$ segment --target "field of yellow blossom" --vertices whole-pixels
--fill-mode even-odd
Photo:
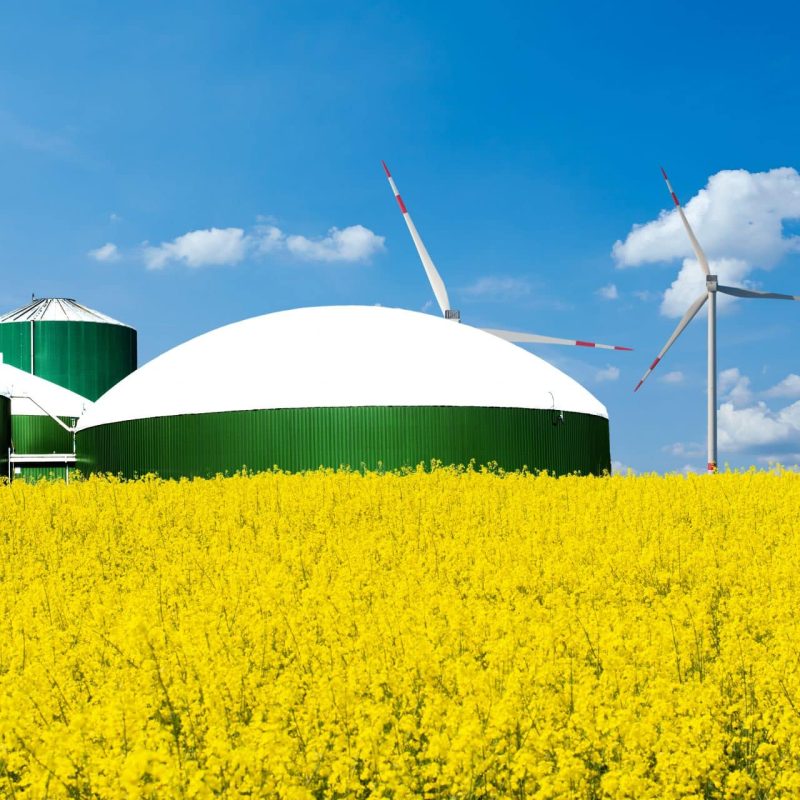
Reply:
[[[705,476],[566,478],[442,469],[399,476],[350,473],[266,474],[187,482],[92,480],[0,486],[0,793],[9,798],[479,798],[740,798],[800,796],[800,474],[754,472]]]

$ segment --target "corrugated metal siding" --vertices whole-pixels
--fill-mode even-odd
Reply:
[[[55,463],[51,465],[41,466],[30,466],[26,465],[19,467],[12,477],[14,481],[23,481],[27,483],[36,483],[43,479],[48,480],[66,480],[66,469],[64,463]],[[70,468],[70,478],[72,475],[72,468]]]
[[[33,323],[34,345],[34,374],[71,390],[93,401],[137,368],[137,332],[127,326],[90,322],[46,321]],[[30,322],[0,324],[0,348],[5,362],[30,373]]]
[[[11,421],[11,439],[15,452],[25,454],[72,453],[73,449],[72,435],[57,424],[54,420],[47,416],[21,415],[13,415]],[[74,426],[76,420],[72,417],[59,417],[66,425]]]
[[[8,478],[8,455],[11,439],[11,420],[10,399],[0,394],[0,481],[4,478]]]
[[[30,323],[7,323],[0,325],[0,352],[3,356],[3,362],[30,373]]]
[[[597,474],[610,469],[608,419],[579,413],[566,413],[561,423],[554,412],[533,409],[462,407],[352,407],[263,410],[177,416],[128,421],[86,429],[77,434],[78,467],[85,473],[108,472],[129,477],[155,471],[163,477],[204,476],[242,469],[263,470],[275,466],[292,471],[330,467],[395,469],[437,459],[445,464],[495,463],[505,470],[546,470],[559,474],[576,472]]]

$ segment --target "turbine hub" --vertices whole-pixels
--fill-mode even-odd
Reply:
[[[457,321],[455,322],[460,322],[460,311],[458,310],[447,309],[445,312],[445,319],[452,320]]]
[[[709,292],[716,292],[718,288],[718,275],[706,275],[706,287]]]

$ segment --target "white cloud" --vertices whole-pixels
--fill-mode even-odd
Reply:
[[[363,262],[384,249],[384,239],[360,224],[340,229],[332,227],[324,238],[312,239],[299,235],[287,235],[273,224],[261,220],[249,233],[239,227],[202,229],[189,232],[156,246],[146,245],[143,250],[143,258],[148,269],[161,269],[171,263],[182,263],[191,268],[237,264],[248,257],[258,257],[281,251],[302,260],[329,262]]]
[[[774,410],[763,400],[754,402],[749,378],[735,368],[720,373],[719,387],[724,399],[718,410],[718,439],[720,452],[745,453],[756,457],[761,461],[778,460],[800,452],[800,400]],[[796,375],[791,374],[763,395],[775,397],[795,396],[800,380]]]
[[[701,268],[696,260],[688,258],[684,260],[678,276],[664,293],[661,306],[661,313],[668,317],[682,317],[688,307],[705,291],[705,278]],[[743,278],[753,269],[747,262],[730,258],[721,258],[710,263],[721,284],[741,287],[749,285]],[[730,295],[717,294],[717,311],[723,311],[735,301]]]
[[[366,261],[384,249],[384,237],[377,235],[363,225],[353,225],[343,229],[331,228],[325,238],[313,239],[298,235],[287,236],[285,240],[288,251],[298,257],[306,260],[330,262],[353,262]]]
[[[611,470],[612,474],[618,474],[622,475],[630,473],[635,474],[635,470],[628,465],[618,460],[612,460],[611,465]]]
[[[653,300],[657,297],[656,293],[652,292],[648,290],[638,290],[633,292],[633,295],[638,299],[643,302],[649,302]]]
[[[610,283],[597,290],[597,294],[603,299],[608,300],[615,300],[619,298],[618,290],[615,284]]]
[[[685,378],[684,374],[680,371],[671,371],[661,376],[660,380],[665,383],[672,384],[678,384],[683,382]]]
[[[791,373],[777,384],[764,392],[763,393],[764,397],[777,398],[783,397],[792,398],[800,398],[800,378],[797,374]]]
[[[114,212],[109,213],[109,221],[114,222],[122,221],[121,220],[121,216]]]
[[[736,408],[733,403],[724,403],[720,406],[718,414],[718,432],[719,446],[722,451],[751,453],[774,458],[787,453],[795,453],[800,451],[800,400],[776,411],[769,408],[762,400],[754,405],[742,408]]]
[[[110,262],[119,260],[121,256],[116,245],[109,242],[95,249],[89,251],[88,255],[92,258],[100,262]]]
[[[717,384],[718,388],[718,392],[721,397],[728,400],[733,405],[739,407],[749,404],[752,400],[751,382],[749,377],[742,374],[738,368],[730,368],[719,373]]]
[[[763,400],[755,402],[749,377],[742,374],[738,368],[731,368],[720,373],[718,387],[723,400],[718,410],[718,448],[723,459],[728,454],[744,454],[761,463],[784,462],[800,458],[800,399],[782,408],[773,409]],[[705,451],[705,444],[676,442],[662,447],[664,452],[676,457],[700,457]],[[800,386],[800,377],[792,374],[762,395],[767,394],[780,387],[771,397],[787,397],[783,392],[797,391]]]
[[[724,170],[710,177],[707,186],[685,204],[685,213],[709,259],[712,270],[727,284],[746,285],[745,278],[755,267],[769,269],[788,253],[800,252],[800,236],[784,234],[783,221],[800,219],[800,174],[793,168],[780,168],[760,173],[751,173],[745,170]],[[703,291],[703,277],[676,209],[661,212],[657,220],[634,226],[625,240],[614,243],[612,254],[618,267],[634,267],[649,263],[665,262],[684,259],[680,273],[664,296],[661,311],[667,316],[682,316],[688,305]]]
[[[285,237],[282,231],[275,224],[261,222],[257,225],[251,238],[255,244],[255,248],[258,253],[262,255],[278,250],[284,246],[285,241]]]
[[[182,235],[170,242],[166,242],[154,247],[149,246],[144,249],[144,260],[148,269],[161,269],[171,262],[183,262],[191,268],[236,264],[244,259],[248,251],[248,241],[242,228],[212,228],[203,230],[195,230]]]
[[[676,442],[662,447],[662,451],[676,457],[700,457],[705,451],[704,446],[696,442]]]
[[[466,296],[500,300],[507,299],[530,294],[532,288],[529,282],[523,279],[508,277],[489,277],[479,278],[475,283],[462,289],[461,293]]]
[[[605,368],[597,370],[595,373],[595,380],[599,382],[612,381],[616,381],[620,376],[620,370],[617,366],[607,365]]]

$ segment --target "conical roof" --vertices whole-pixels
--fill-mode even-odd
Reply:
[[[40,321],[60,321],[93,322],[119,325],[130,327],[102,313],[87,307],[70,298],[37,298],[27,305],[13,311],[0,315],[0,323]]]
[[[0,394],[11,398],[11,415],[23,415],[42,416],[48,414],[63,417],[81,417],[84,411],[93,405],[91,401],[80,395],[54,383],[5,363],[0,363]]]

